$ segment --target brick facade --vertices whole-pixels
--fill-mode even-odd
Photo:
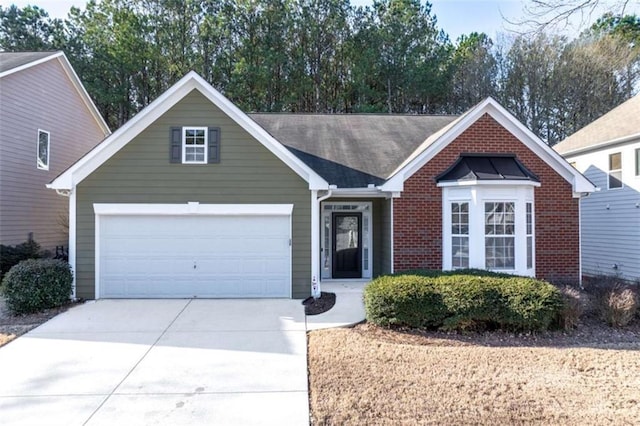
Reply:
[[[442,189],[437,187],[435,177],[451,166],[461,153],[496,153],[515,154],[522,163],[540,179],[541,186],[535,189],[536,277],[553,281],[566,280],[577,281],[579,277],[579,200],[572,197],[572,185],[490,116],[485,114],[405,182],[401,197],[393,200],[394,224],[394,271],[420,268],[442,269]]]

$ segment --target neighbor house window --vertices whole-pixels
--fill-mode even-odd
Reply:
[[[37,153],[37,168],[44,170],[49,170],[50,148],[50,135],[48,131],[38,130]]]
[[[182,137],[182,154],[183,163],[188,164],[207,164],[207,127],[184,127]]]
[[[528,202],[526,205],[526,250],[527,268],[530,269],[533,267],[533,203]]]
[[[622,169],[621,152],[609,154],[609,162],[608,185],[608,189],[613,189],[622,188],[623,185],[622,180]]]
[[[469,202],[453,202],[451,205],[451,221],[452,255],[452,268],[469,268]]]
[[[635,150],[635,174],[636,176],[640,176],[640,148],[639,148]]]
[[[515,269],[515,202],[486,202],[485,207],[485,267],[488,269]]]

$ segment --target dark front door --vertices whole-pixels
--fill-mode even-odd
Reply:
[[[332,278],[361,278],[362,274],[362,213],[333,213],[332,218],[333,224],[332,243]]]

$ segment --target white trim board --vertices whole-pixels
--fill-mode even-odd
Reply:
[[[309,189],[328,189],[329,185],[323,178],[287,149],[267,132],[195,72],[191,71],[169,89],[101,143],[53,181],[47,187],[54,189],[72,189],[81,182],[181,100],[194,90],[198,91],[256,139],[260,143],[281,160],[309,184]]]
[[[96,215],[164,215],[168,216],[183,215],[231,215],[254,216],[287,216],[292,214],[293,210],[293,204],[201,204],[197,202],[191,202],[184,204],[136,204],[94,203],[94,211]]]
[[[109,135],[111,132],[107,124],[104,120],[82,83],[75,71],[68,60],[64,52],[60,51],[58,52],[54,52],[49,56],[22,65],[0,73],[0,78],[2,78],[38,65],[53,59],[57,59],[92,116],[102,130],[105,136]]]
[[[573,192],[577,194],[596,191],[594,185],[580,173],[576,170],[561,156],[541,140],[494,100],[491,98],[487,98],[440,132],[436,133],[426,140],[388,179],[380,188],[383,191],[395,192],[403,190],[404,182],[420,169],[484,115],[488,114],[502,126],[511,133],[573,186]]]

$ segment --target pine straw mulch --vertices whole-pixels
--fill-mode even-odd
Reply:
[[[313,424],[323,425],[398,424],[559,424],[568,425],[637,424],[640,414],[640,320],[636,320],[623,329],[613,329],[594,317],[586,316],[576,330],[523,334],[500,332],[470,333],[454,333],[407,330],[390,330],[364,324],[348,329],[332,329],[309,332],[309,348],[310,401]]]
[[[33,314],[16,315],[12,315],[7,308],[4,300],[0,297],[0,347],[8,343],[17,337],[29,331],[68,309],[76,303],[72,303]]]

